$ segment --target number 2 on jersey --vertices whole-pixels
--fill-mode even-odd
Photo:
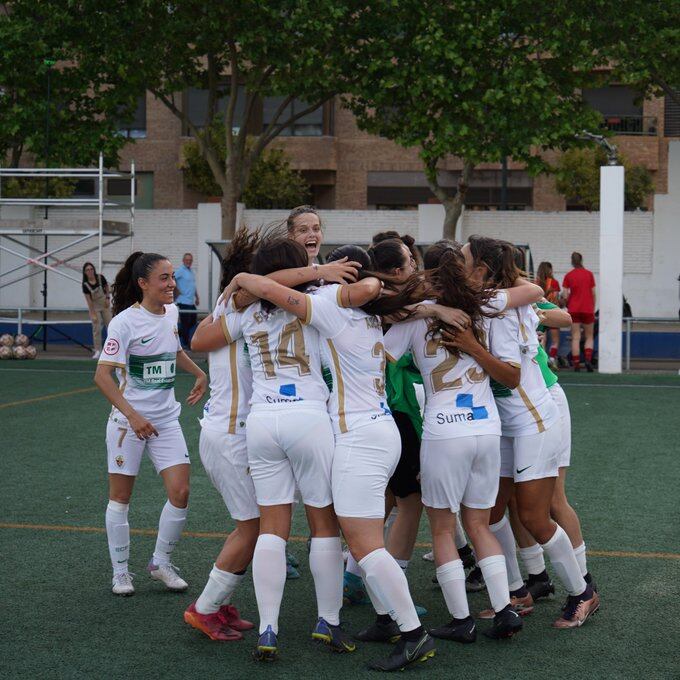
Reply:
[[[293,367],[297,369],[300,376],[310,375],[309,358],[306,352],[302,327],[300,320],[296,320],[283,327],[276,352],[276,365],[281,369]],[[268,333],[263,330],[250,336],[251,343],[258,347],[266,379],[276,379],[276,370],[270,349]]]

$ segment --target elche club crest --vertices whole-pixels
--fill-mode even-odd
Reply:
[[[112,338],[108,338],[104,346],[104,353],[108,355],[115,355],[119,350],[119,344],[117,340]]]

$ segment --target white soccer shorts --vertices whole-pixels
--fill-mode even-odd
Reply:
[[[391,417],[384,417],[360,428],[336,435],[331,477],[333,501],[336,514],[341,517],[351,517],[371,519],[383,519],[385,514],[385,491],[389,480],[394,472],[401,454],[401,439],[396,425]]]
[[[248,458],[258,504],[264,506],[293,503],[297,484],[304,504],[314,507],[325,507],[332,504],[331,479],[331,465],[334,446],[333,432],[327,411],[318,408],[298,406],[280,407],[255,404],[252,408],[246,423],[246,431]]]
[[[120,474],[137,477],[145,449],[158,474],[168,467],[181,464],[190,464],[189,452],[178,419],[156,427],[159,436],[152,435],[148,440],[140,440],[131,428],[109,420],[106,431],[106,439],[108,463],[108,473],[113,474]]]
[[[425,506],[432,508],[449,508],[452,513],[458,513],[461,504],[469,508],[484,509],[493,507],[498,493],[500,461],[499,435],[478,435],[441,440],[427,439],[422,440],[420,453],[421,465],[420,480],[422,492],[422,501]]]
[[[558,454],[561,444],[561,424],[559,419],[543,432],[517,437],[501,436],[501,477],[513,478],[516,483],[558,476]]]
[[[222,496],[229,513],[234,520],[243,521],[258,518],[260,514],[255,495],[255,491],[249,468],[245,435],[223,433],[208,429],[202,428],[199,441],[199,455],[208,476],[213,485]]]
[[[567,467],[570,465],[571,449],[571,419],[568,401],[565,393],[559,383],[556,383],[548,389],[558,409],[560,418],[561,436],[561,440],[558,455],[558,467]]]

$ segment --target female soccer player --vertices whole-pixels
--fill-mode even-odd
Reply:
[[[186,402],[193,406],[202,398],[207,386],[206,374],[181,350],[177,332],[178,311],[172,300],[175,287],[172,264],[166,257],[157,254],[136,252],[129,256],[116,278],[113,288],[113,318],[95,376],[95,383],[113,406],[106,430],[109,480],[109,501],[106,512],[106,527],[113,572],[113,594],[133,595],[134,589],[128,566],[129,552],[128,507],[136,477],[145,449],[164,483],[168,498],[161,514],[155,550],[147,568],[152,578],[163,582],[169,590],[182,591],[188,587],[169,560],[180,538],[187,517],[189,490],[189,454],[178,419],[181,407],[175,399],[174,387],[176,367],[191,373],[196,379]],[[116,370],[118,385],[112,378]]]
[[[389,657],[371,666],[379,670],[396,670],[416,661],[434,656],[434,644],[420,624],[410,596],[405,575],[383,545],[384,498],[386,486],[399,458],[399,435],[386,402],[384,378],[385,359],[381,321],[378,317],[353,307],[376,297],[381,289],[380,282],[372,277],[348,286],[326,286],[309,295],[281,286],[270,280],[250,275],[241,275],[235,280],[238,285],[286,310],[317,329],[325,341],[334,386],[329,405],[335,436],[331,478],[334,507],[351,552],[361,568],[371,597],[382,616],[390,622],[388,611],[392,611],[397,625],[391,636],[402,638]],[[359,249],[350,246],[349,256],[356,260],[364,259]]]
[[[330,472],[334,441],[326,406],[329,393],[321,374],[318,332],[294,315],[265,301],[253,304],[242,313],[222,316],[224,333],[229,345],[243,336],[247,346],[253,372],[253,394],[246,426],[248,459],[260,511],[260,533],[253,556],[253,576],[260,617],[260,637],[254,654],[257,660],[274,660],[277,655],[278,616],[286,577],[286,543],[290,530],[292,505],[297,485],[304,502],[311,531],[310,569],[314,578],[319,617],[313,634],[321,638],[328,636],[337,651],[353,651],[354,645],[339,627],[339,613],[342,603],[342,582],[343,562],[338,523],[332,507]],[[263,276],[282,269],[307,267],[309,257],[303,246],[289,238],[263,243],[253,257],[251,270]],[[239,287],[235,277],[232,288]]]
[[[571,419],[567,397],[558,382],[557,375],[549,368],[548,357],[540,344],[535,358],[541,370],[546,385],[558,409],[560,417],[561,441],[558,456],[559,475],[556,482],[551,503],[551,517],[562,527],[568,535],[585,581],[596,589],[592,576],[588,571],[585,545],[578,515],[567,499],[565,484],[567,468],[570,464],[571,452]],[[511,522],[514,534],[519,546],[519,552],[528,574],[526,585],[534,601],[540,598],[549,596],[554,593],[554,587],[545,569],[543,550],[521,524],[517,513],[516,504],[513,497],[509,504]],[[569,327],[571,323],[570,314],[547,301],[541,301],[537,305],[541,328]]]
[[[599,606],[599,597],[583,579],[568,536],[550,517],[550,505],[558,472],[557,457],[560,437],[559,416],[557,409],[546,387],[537,364],[533,361],[538,344],[536,330],[538,319],[530,307],[526,306],[503,316],[492,319],[490,333],[493,341],[515,346],[515,363],[521,367],[520,383],[514,390],[498,386],[494,392],[502,424],[501,455],[501,479],[497,501],[491,516],[492,528],[504,549],[510,581],[510,590],[516,604],[531,606],[532,602],[519,573],[512,566],[515,550],[515,543],[509,523],[504,514],[513,486],[521,522],[540,544],[552,563],[569,594],[563,615],[553,624],[559,629],[580,626]],[[472,236],[462,250],[470,280],[478,286],[487,288],[508,287],[518,278],[519,272],[514,261],[514,248],[511,244],[493,239]]]
[[[421,480],[423,499],[431,525],[437,574],[452,619],[450,623],[430,631],[437,637],[463,642],[473,642],[476,638],[475,622],[469,615],[463,566],[455,546],[456,514],[461,511],[464,526],[475,548],[479,566],[486,582],[495,614],[493,626],[486,634],[492,638],[510,637],[522,628],[522,622],[510,604],[506,569],[502,548],[489,529],[489,516],[495,500],[498,486],[500,423],[489,384],[488,373],[507,385],[516,385],[519,379],[517,369],[507,363],[512,349],[496,345],[496,356],[491,355],[483,345],[488,335],[489,321],[481,315],[482,305],[490,296],[469,286],[460,252],[453,251],[442,254],[440,267],[428,275],[434,283],[436,300],[444,304],[460,308],[471,317],[473,324],[468,330],[456,332],[459,348],[450,352],[440,345],[439,325],[416,320],[397,324],[386,334],[386,353],[395,358],[411,348],[423,376],[426,395],[423,440],[421,448]],[[507,307],[507,295],[502,292],[487,310],[489,314],[502,311]],[[536,286],[526,289],[536,300],[542,293]]]
[[[94,348],[93,359],[98,359],[101,353],[102,345],[102,328],[110,323],[112,317],[111,312],[109,285],[105,277],[97,274],[94,265],[90,262],[85,262],[82,269],[83,278],[82,283],[82,289],[88,308],[93,329],[93,340]]]

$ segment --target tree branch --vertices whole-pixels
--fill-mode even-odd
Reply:
[[[233,40],[229,40],[228,44],[230,56],[230,88],[228,104],[225,111],[224,122],[225,120],[225,136],[227,159],[233,156],[233,121],[235,108],[238,95],[238,55],[236,45]]]

